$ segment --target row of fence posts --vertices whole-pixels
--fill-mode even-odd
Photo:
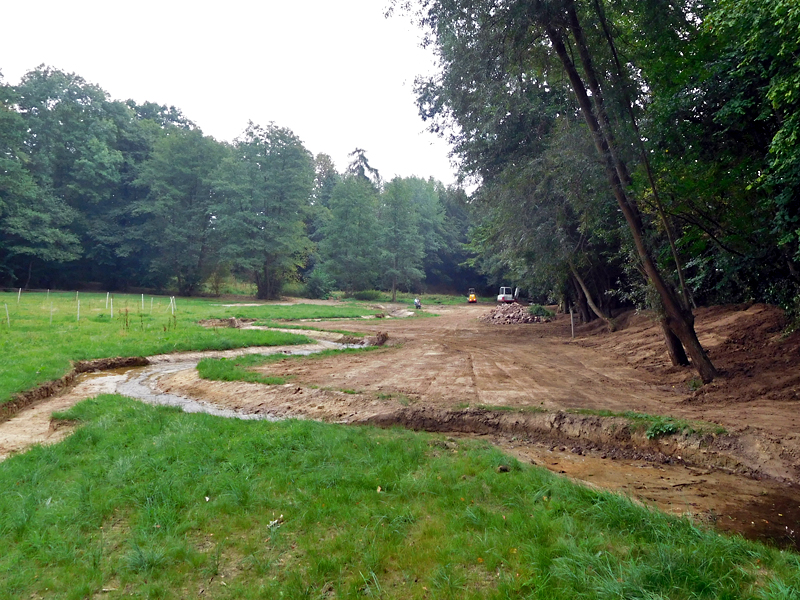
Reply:
[[[114,315],[113,300],[113,296],[107,291],[105,308],[110,310],[110,318],[113,319]],[[80,300],[79,291],[76,291],[76,322],[80,322]],[[174,296],[170,296],[170,302],[169,307],[173,317],[177,308],[176,301]],[[7,320],[7,327],[11,327],[10,315],[7,302],[4,304]],[[49,322],[52,326],[53,306],[51,301],[50,306]],[[141,309],[144,313],[144,294],[141,294]],[[22,287],[18,291],[17,304],[19,305],[21,297]],[[150,314],[152,314],[153,306],[153,298],[151,295],[150,302]],[[50,289],[47,290],[46,302],[49,302],[49,297]]]

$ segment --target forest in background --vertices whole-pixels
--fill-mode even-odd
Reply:
[[[326,154],[312,156],[289,128],[251,124],[233,144],[212,140],[175,107],[110,100],[102,89],[76,76],[42,66],[27,74],[18,85],[0,85],[0,285],[68,288],[79,282],[99,282],[105,290],[147,287],[193,294],[231,274],[255,282],[260,298],[276,298],[286,282],[301,281],[313,296],[332,290],[484,288],[487,283],[518,286],[538,301],[573,304],[584,320],[608,319],[622,306],[648,307],[664,315],[664,328],[687,336],[696,305],[761,301],[779,305],[796,317],[800,309],[800,7],[786,0],[535,0],[390,0],[390,8],[413,18],[438,56],[438,72],[415,83],[421,118],[451,142],[453,160],[471,192],[415,177],[384,181],[359,148],[341,173]]]
[[[230,276],[254,282],[259,299],[279,298],[285,284],[303,282],[308,295],[323,297],[335,289],[352,292],[377,288],[408,291],[425,287],[456,290],[482,280],[465,265],[468,218],[464,191],[415,176],[384,181],[360,148],[353,151],[351,164],[341,173],[327,154],[312,155],[292,130],[272,123],[262,126],[252,123],[232,144],[207,136],[176,107],[111,100],[103,89],[75,75],[41,65],[25,75],[17,86],[0,83],[0,286],[62,290],[98,284],[105,290],[147,288],[194,296],[204,289],[219,292],[221,283]]]

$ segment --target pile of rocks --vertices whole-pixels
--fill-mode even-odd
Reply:
[[[489,323],[498,324],[506,324],[527,323],[542,322],[546,320],[541,317],[532,315],[528,311],[528,307],[515,303],[510,304],[501,304],[479,318],[479,320]]]

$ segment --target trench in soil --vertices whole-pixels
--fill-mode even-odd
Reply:
[[[523,462],[534,464],[594,487],[611,490],[672,514],[689,515],[722,531],[736,533],[771,544],[800,550],[800,490],[790,484],[747,477],[708,466],[694,466],[678,458],[627,443],[619,446],[551,433],[525,423],[513,415],[473,410],[449,411],[407,407],[375,415],[352,413],[336,422],[356,424],[369,423],[385,427],[399,425],[414,429],[443,433],[455,438],[483,439]],[[41,401],[2,425],[11,435],[0,432],[0,461],[11,452],[22,450],[32,443],[52,443],[68,435],[70,429],[50,421],[49,415],[56,410],[63,410],[83,398],[102,393],[118,393],[147,403],[179,407],[186,412],[201,412],[229,418],[252,419],[315,418],[302,410],[287,410],[285,405],[242,410],[163,390],[165,379],[194,372],[199,358],[214,353],[194,354],[189,357],[164,357],[145,367],[129,367],[82,374],[77,377],[73,388],[65,394]],[[319,347],[283,349],[284,353],[308,354],[323,348]],[[301,389],[290,384],[292,395]]]

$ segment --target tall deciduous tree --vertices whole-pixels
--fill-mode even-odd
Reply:
[[[392,302],[396,301],[397,285],[402,285],[408,289],[424,277],[423,260],[425,253],[424,238],[420,231],[420,221],[419,207],[415,202],[415,180],[396,178],[386,185],[380,198],[379,242],[382,256],[382,276],[384,284],[392,290]]]
[[[157,141],[151,157],[142,165],[137,183],[147,188],[149,192],[146,198],[136,202],[130,207],[132,214],[143,219],[137,233],[144,245],[149,249],[151,271],[160,287],[174,276],[180,295],[192,295],[214,268],[219,244],[215,221],[211,176],[226,153],[226,148],[197,129],[180,129],[173,127]]]
[[[736,91],[715,117],[723,124],[737,123],[747,132],[755,131],[761,134],[760,140],[748,141],[747,147],[760,152],[763,163],[750,170],[750,184],[764,192],[763,201],[771,218],[771,234],[775,236],[796,287],[800,285],[800,61],[800,5],[790,0],[723,0],[713,5],[706,29],[713,35],[730,68],[725,74],[724,85]]]
[[[379,231],[377,216],[378,192],[368,178],[349,173],[334,189],[329,202],[330,218],[322,228],[323,237],[319,244],[319,251],[322,258],[322,263],[319,268],[334,279],[340,288],[348,292],[364,290],[375,286],[379,273],[380,248],[378,243]]]
[[[219,229],[224,240],[221,256],[231,262],[234,268],[251,275],[257,287],[257,297],[264,299],[279,298],[283,284],[295,277],[299,268],[304,265],[311,248],[305,225],[314,179],[314,164],[312,156],[293,132],[273,124],[263,127],[251,123],[235,145],[232,157],[225,159],[219,167],[214,188],[218,197]]]
[[[74,219],[75,213],[64,202],[50,194],[48,188],[38,185],[27,169],[24,147],[27,133],[24,121],[11,107],[17,101],[14,91],[3,84],[0,78],[0,272],[7,280],[16,277],[24,277],[24,287],[30,283],[31,271],[35,262],[42,264],[62,264],[80,257],[80,247],[77,237],[66,229]]]

